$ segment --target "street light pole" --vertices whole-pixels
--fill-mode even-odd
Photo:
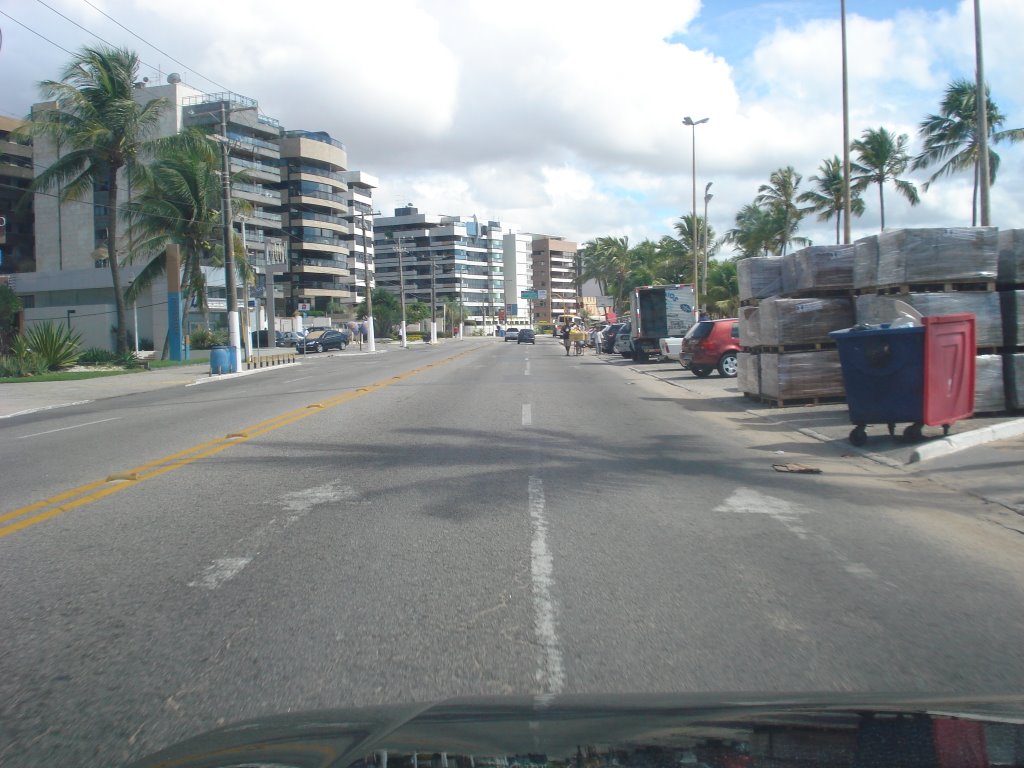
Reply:
[[[703,263],[704,269],[702,289],[702,293],[706,298],[707,294],[708,258],[708,205],[714,196],[709,191],[714,182],[708,182],[706,185],[704,199],[703,236]]]
[[[372,303],[372,291],[369,268],[369,255],[366,240],[366,215],[379,215],[379,211],[365,211],[359,210],[358,213],[361,218],[363,243],[362,245],[364,262],[364,277],[367,314],[367,333],[368,351],[372,353],[376,351],[375,344],[375,334]]]
[[[695,319],[699,320],[700,316],[699,285],[699,257],[697,233],[696,208],[696,165],[695,142],[695,126],[708,122],[709,118],[694,120],[689,116],[685,116],[683,123],[691,127],[692,141],[692,155],[691,159],[692,173],[692,242],[694,265],[694,291],[695,297],[694,305]]]
[[[842,89],[843,135],[843,210],[844,244],[850,244],[852,239],[851,208],[851,172],[850,149],[848,83],[847,45],[845,0],[841,0],[840,4],[841,18]]]
[[[429,251],[431,283],[430,288],[431,310],[430,344],[437,344],[436,299],[436,261],[433,253]]]
[[[980,0],[974,0],[975,43],[976,49],[976,104],[978,147],[978,173],[980,184],[980,226],[990,226],[990,168],[988,148],[988,137],[989,131],[987,109],[987,95],[984,78]]]
[[[76,314],[76,310],[72,309],[66,309],[67,328],[69,332],[72,330],[71,319],[71,314]]]
[[[400,290],[401,322],[400,330],[401,334],[401,347],[406,349],[407,345],[406,314],[406,301],[405,292],[404,273],[402,237],[396,237],[396,247],[398,259],[399,280]]]

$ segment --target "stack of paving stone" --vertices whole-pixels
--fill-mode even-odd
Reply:
[[[854,274],[857,323],[880,324],[895,317],[894,300],[904,301],[925,317],[967,312],[975,315],[975,413],[998,413],[1022,407],[1021,398],[1024,388],[1024,349],[1020,308],[1024,307],[1024,230],[999,231],[993,227],[892,230],[857,241]]]
[[[742,352],[739,357],[738,387],[746,396],[779,406],[842,401],[844,394],[839,358],[829,332],[854,325],[853,288],[854,250],[852,246],[806,248],[780,258],[758,258],[741,260],[738,264],[741,306],[739,317]]]

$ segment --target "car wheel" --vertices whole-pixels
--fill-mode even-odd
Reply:
[[[318,342],[315,346],[315,351],[319,353],[322,353],[324,348],[322,344]]]
[[[718,371],[721,377],[737,377],[738,365],[736,353],[730,352],[724,355],[720,360],[718,366]]]
[[[339,351],[343,351],[347,348],[347,344],[343,342],[339,344]]]
[[[700,378],[705,378],[711,375],[713,368],[701,366],[695,367],[691,366],[691,370],[694,374],[696,376]]]

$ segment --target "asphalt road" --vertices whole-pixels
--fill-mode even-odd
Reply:
[[[1024,573],[1020,535],[983,521],[972,498],[827,447],[795,432],[739,414],[711,412],[665,383],[591,356],[567,358],[554,340],[542,338],[532,347],[485,339],[369,355],[314,356],[299,366],[193,387],[180,387],[11,418],[0,423],[0,466],[4,467],[0,542],[0,765],[114,765],[219,724],[271,713],[324,707],[431,700],[454,695],[650,691],[786,691],[1019,692],[1024,678]],[[778,462],[811,462],[820,476],[776,472]]]

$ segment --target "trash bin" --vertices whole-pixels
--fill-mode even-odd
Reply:
[[[210,347],[210,355],[211,375],[216,375],[237,372],[234,370],[235,356],[235,348],[222,345],[215,345]]]
[[[923,425],[942,426],[945,435],[954,422],[973,415],[975,372],[975,316],[969,313],[922,318],[922,326],[904,327],[853,328],[830,333],[837,343],[851,421],[855,426],[849,435],[850,443],[859,446],[867,442],[866,427],[870,424],[887,423],[890,435],[894,435],[896,422],[909,422],[902,435],[908,440],[921,439]]]

